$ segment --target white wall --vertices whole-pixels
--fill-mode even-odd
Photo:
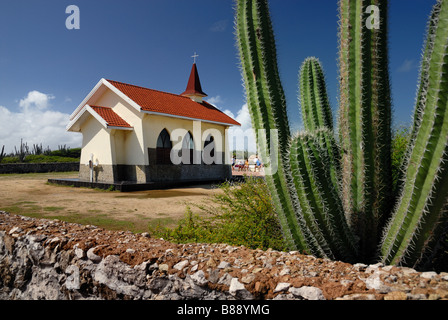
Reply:
[[[129,131],[115,130],[114,137],[115,160],[115,164],[140,165],[144,165],[147,160],[145,156],[145,145],[142,122],[143,114],[138,111],[110,90],[108,88],[95,103],[99,106],[111,107],[115,113],[116,113],[133,127],[133,131]]]
[[[80,163],[83,165],[88,165],[92,153],[94,156],[94,162],[104,165],[109,165],[113,164],[112,158],[111,145],[111,141],[110,136],[108,130],[103,127],[93,116],[89,116],[87,120],[86,120],[81,127],[81,131],[83,135],[82,149]]]

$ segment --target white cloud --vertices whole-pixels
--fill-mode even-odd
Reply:
[[[42,93],[34,90],[34,91],[29,92],[27,96],[19,101],[19,105],[21,108],[26,110],[30,108],[35,107],[39,110],[44,110],[50,107],[50,100],[52,100],[55,98],[53,95],[47,94]]]
[[[211,26],[210,30],[213,32],[222,32],[226,31],[228,23],[228,20],[221,20],[216,22]]]
[[[30,91],[28,95],[19,101],[20,112],[13,112],[4,106],[0,106],[0,147],[5,145],[5,152],[9,153],[14,151],[14,147],[19,146],[22,138],[31,149],[33,144],[41,144],[45,149],[48,145],[52,150],[56,149],[60,145],[66,145],[71,148],[80,147],[82,138],[79,134],[67,132],[65,128],[69,121],[70,115],[56,111],[51,110],[50,101],[56,98],[52,95],[43,93],[36,91]]]
[[[229,150],[235,150],[242,151],[247,150],[251,153],[255,153],[257,150],[254,132],[252,126],[251,119],[247,103],[237,112],[236,116],[229,110],[222,111],[226,114],[234,119],[241,124],[241,127],[233,127],[229,129]]]
[[[400,67],[398,67],[398,72],[402,72],[402,73],[411,71],[414,69],[418,68],[418,66],[415,60],[413,59],[405,59]]]
[[[218,95],[207,99],[207,102],[212,105],[218,108],[219,108],[219,104],[222,104],[223,102],[222,98],[220,98],[222,97]]]

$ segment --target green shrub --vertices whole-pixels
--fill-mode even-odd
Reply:
[[[18,156],[10,156],[3,158],[4,159],[0,162],[4,164],[11,163],[55,163],[74,162],[78,162],[79,158],[47,155],[27,155],[25,159],[21,162]]]
[[[59,150],[55,150],[50,152],[49,155],[54,156],[64,157],[75,158],[80,158],[81,152],[81,148],[60,148]]]
[[[403,126],[396,129],[393,134],[392,141],[392,154],[391,158],[392,166],[392,172],[393,186],[394,194],[397,194],[397,192],[400,187],[400,181],[403,175],[403,171],[404,161],[407,149],[410,142],[410,132],[408,127]]]
[[[224,243],[237,246],[243,245],[249,248],[284,250],[286,249],[277,216],[272,206],[269,192],[264,180],[248,177],[244,182],[235,184],[225,183],[220,186],[222,192],[214,195],[210,203],[201,205],[191,204],[187,206],[185,218],[181,220],[175,229],[156,229],[151,232],[169,241],[181,243],[195,242],[204,243]],[[192,207],[199,209],[200,214],[192,212]]]

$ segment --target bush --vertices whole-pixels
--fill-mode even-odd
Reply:
[[[398,194],[398,190],[401,184],[400,182],[402,178],[403,174],[403,164],[406,153],[410,140],[411,135],[408,127],[403,126],[395,130],[392,139],[392,158],[391,156],[392,164],[392,170],[393,186],[394,194]]]
[[[50,152],[49,155],[54,156],[62,157],[75,158],[80,158],[81,152],[81,148],[72,148],[74,149],[68,148],[60,148],[59,150],[55,150]]]
[[[225,183],[220,186],[222,192],[212,196],[212,204],[192,205],[187,205],[185,218],[179,222],[178,226],[173,229],[155,230],[151,232],[169,241],[181,243],[195,242],[204,243],[224,243],[236,246],[244,245],[249,248],[265,250],[269,248],[276,250],[286,250],[277,216],[271,204],[270,194],[263,179],[251,178],[246,178],[245,182],[236,184]],[[200,210],[200,214],[193,213],[191,206]]]
[[[36,155],[27,155],[25,159],[22,162],[18,156],[10,156],[3,158],[3,159],[0,163],[6,164],[11,163],[55,163],[74,162],[78,162],[80,158],[64,157],[58,156]]]

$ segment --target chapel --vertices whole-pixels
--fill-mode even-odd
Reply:
[[[71,115],[67,131],[82,133],[82,146],[79,175],[81,181],[112,183],[123,182],[145,183],[154,182],[199,181],[212,181],[231,179],[230,157],[226,135],[227,129],[233,126],[241,126],[238,122],[204,100],[207,96],[202,89],[196,63],[194,61],[185,92],[178,94],[165,92],[112,80],[101,79]]]

